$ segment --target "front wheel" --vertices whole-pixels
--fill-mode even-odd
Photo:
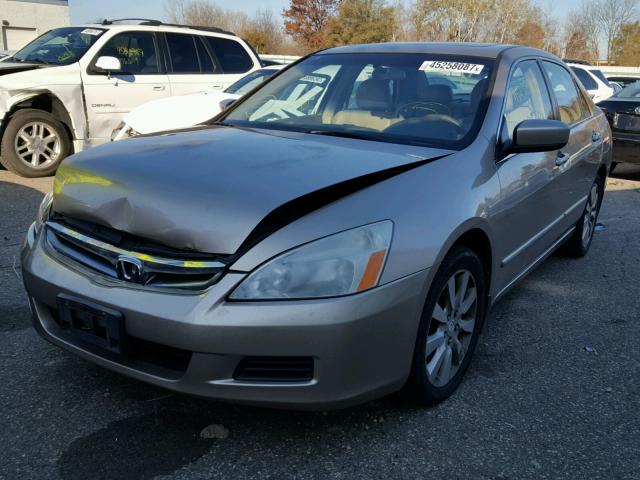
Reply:
[[[457,247],[446,257],[436,275],[426,300],[418,332],[411,372],[404,390],[405,395],[410,401],[426,406],[438,403],[449,397],[459,385],[470,363],[487,311],[487,288],[482,263],[475,253],[464,247]]]
[[[575,228],[574,232],[562,249],[563,253],[571,257],[579,258],[586,255],[591,245],[603,196],[603,182],[599,176],[592,185],[583,213]]]
[[[33,178],[53,175],[61,161],[71,153],[71,141],[63,124],[52,115],[44,111],[33,109],[25,109],[19,111],[12,116],[3,135],[0,153],[0,162],[9,170],[21,176]]]

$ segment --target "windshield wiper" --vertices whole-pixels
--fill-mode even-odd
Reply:
[[[354,132],[344,131],[328,130],[319,129],[315,130],[304,130],[301,132],[310,134],[319,135],[332,136],[344,138],[348,138],[364,140],[375,140],[372,136],[365,134],[358,133]]]

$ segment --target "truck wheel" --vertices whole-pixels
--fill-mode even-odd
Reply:
[[[0,161],[5,168],[19,175],[31,178],[49,176],[54,174],[61,161],[71,153],[72,148],[71,141],[63,124],[49,113],[34,109],[23,109],[14,114],[11,118],[6,128],[2,139],[0,153]]]

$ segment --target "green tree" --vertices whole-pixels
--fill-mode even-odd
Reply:
[[[394,35],[396,18],[394,6],[387,6],[385,0],[346,0],[341,3],[336,16],[331,18],[327,25],[324,43],[327,47],[339,45],[392,41]]]
[[[640,66],[640,22],[622,24],[620,28],[620,33],[612,40],[612,59],[617,65],[634,66]]]

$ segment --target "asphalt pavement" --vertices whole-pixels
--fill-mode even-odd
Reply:
[[[34,332],[20,278],[19,247],[44,193],[51,189],[52,179],[25,180],[0,170],[0,479],[147,479],[154,478],[395,479],[640,479],[640,168],[625,167],[609,180],[597,233],[588,256],[577,261],[554,255],[493,308],[470,370],[455,396],[430,410],[413,408],[394,396],[343,411],[304,413],[244,407],[194,398],[155,388],[104,370],[50,345]]]

